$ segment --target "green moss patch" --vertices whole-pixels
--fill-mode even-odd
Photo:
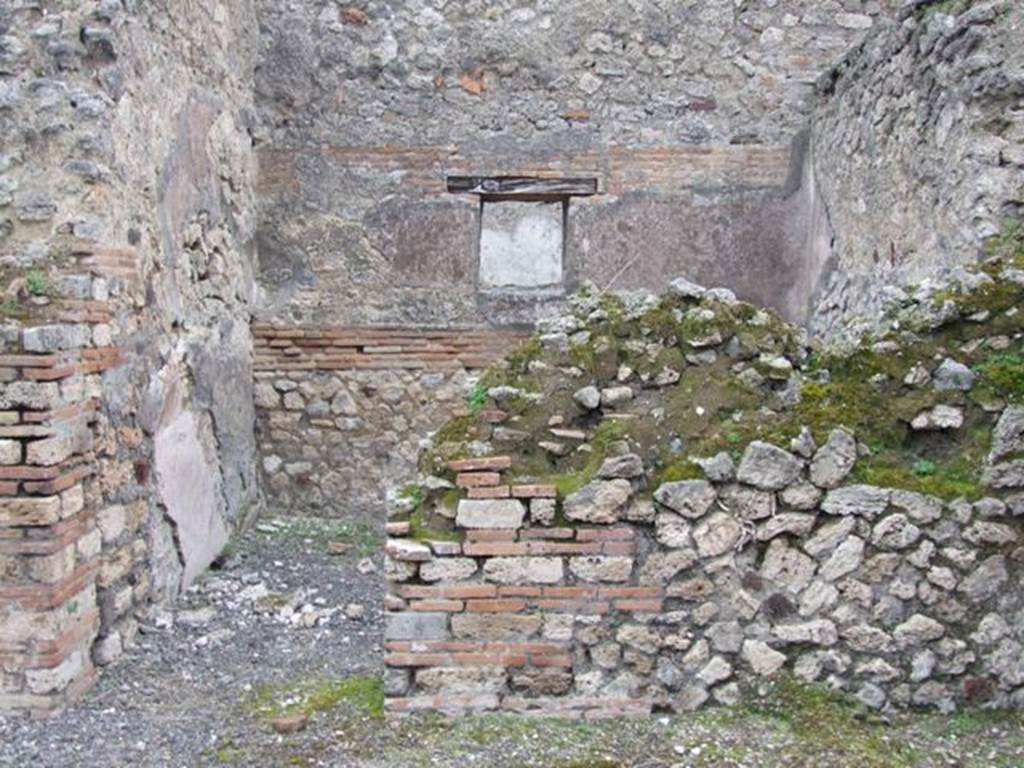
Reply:
[[[434,541],[449,541],[458,542],[463,540],[464,536],[463,532],[455,529],[450,519],[429,512],[422,506],[414,511],[409,518],[410,526],[409,537],[420,542]]]
[[[667,296],[645,310],[635,311],[619,295],[577,296],[570,302],[588,334],[566,351],[542,348],[536,339],[483,377],[486,384],[507,384],[531,395],[501,404],[510,416],[501,429],[521,433],[506,442],[494,441],[495,451],[512,455],[515,480],[553,483],[563,499],[595,478],[612,441],[625,440],[646,462],[654,484],[703,476],[693,459],[726,452],[738,460],[751,441],[766,441],[785,448],[806,426],[820,446],[837,427],[851,429],[865,449],[852,478],[860,482],[915,491],[947,499],[982,496],[979,481],[998,409],[1004,404],[1024,402],[1024,355],[1019,340],[1024,327],[1024,287],[1001,277],[1008,265],[1024,264],[1024,227],[1011,226],[987,248],[1002,259],[964,268],[987,275],[974,290],[939,293],[931,299],[943,312],[909,302],[886,310],[889,330],[857,343],[811,349],[798,330],[767,311],[745,304]],[[492,428],[471,415],[455,418],[441,430],[421,469],[443,467],[442,459],[465,456],[469,441],[490,441]],[[582,411],[573,400],[573,392],[592,383],[600,388],[618,385],[622,366],[632,370],[626,379],[637,395],[619,417]],[[971,392],[942,391],[907,374],[919,370],[934,371],[947,356],[974,369],[978,377]],[[910,424],[921,412],[941,404],[957,407],[964,412],[965,427],[940,433],[912,431]],[[565,456],[539,448],[541,442],[560,441],[550,433],[550,424],[587,432],[591,437],[583,446],[564,438]],[[676,384],[658,387],[656,378],[668,368],[680,375]],[[470,397],[470,411],[480,411],[485,405],[479,392]],[[787,381],[787,365],[775,363],[783,355],[794,369]]]
[[[300,715],[311,717],[319,713],[326,713],[345,705],[355,712],[375,718],[382,718],[384,710],[384,690],[383,679],[377,675],[336,680],[323,680],[307,681],[292,685],[262,687],[255,692],[249,705],[250,709],[262,720],[268,721],[278,717]]]
[[[804,683],[791,676],[782,676],[774,683],[768,696],[756,698],[742,716],[754,715],[779,723],[796,737],[804,746],[815,750],[822,764],[856,765],[862,768],[911,768],[921,764],[918,751],[897,739],[892,738],[885,728],[872,723],[864,717],[863,708],[849,698],[822,685]]]
[[[972,397],[979,402],[991,402],[995,400],[1003,400],[1014,403],[1024,403],[1024,354],[1002,352],[991,354],[974,367],[981,379],[972,393]]]

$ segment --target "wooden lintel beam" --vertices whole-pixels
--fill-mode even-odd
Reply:
[[[598,180],[594,178],[558,178],[512,177],[450,176],[447,179],[448,191],[452,193],[513,197],[525,197],[548,196],[553,197],[590,196],[598,193]]]

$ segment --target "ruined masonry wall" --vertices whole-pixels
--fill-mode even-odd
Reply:
[[[385,489],[414,474],[422,441],[449,418],[467,411],[466,397],[476,376],[522,339],[522,333],[463,329],[427,329],[294,327],[254,324],[257,430],[264,477],[263,490],[271,507],[281,513],[329,516],[362,516],[378,527]]]
[[[674,481],[644,494],[641,457],[629,453],[606,459],[596,480],[558,504],[554,486],[509,486],[503,477],[512,459],[499,456],[450,463],[464,498],[451,510],[457,535],[442,541],[418,541],[408,519],[411,503],[394,506],[388,541],[387,709],[395,715],[419,710],[532,712],[585,718],[647,715],[654,709],[693,710],[707,703],[735,704],[757,680],[786,673],[848,692],[873,709],[913,706],[952,709],[964,702],[1024,706],[1024,525],[1024,495],[945,503],[917,493],[844,483],[858,452],[852,434],[837,429],[819,450],[805,444],[797,454],[757,441],[748,447],[737,467],[725,453],[705,465],[710,480]],[[1007,438],[994,451],[985,477],[999,495],[1011,463],[998,464],[1019,442],[1024,409],[1010,407],[996,431]]]
[[[492,146],[615,144],[638,146],[761,143],[784,143],[802,127],[814,103],[814,79],[900,3],[888,0],[781,0],[769,3],[738,3],[731,0],[649,0],[620,3],[603,0],[471,0],[457,3],[434,0],[369,0],[345,5],[328,0],[293,3],[259,0],[263,66],[257,80],[262,135],[269,145],[405,145],[492,142]]]
[[[829,334],[843,317],[859,314],[876,316],[888,286],[918,282],[954,265],[979,258],[985,241],[1021,215],[1024,204],[1024,117],[1021,110],[1024,91],[1024,7],[1012,0],[977,2],[961,14],[953,17],[933,8],[907,14],[897,23],[885,23],[820,80],[821,103],[812,116],[812,151],[816,185],[835,241],[824,247],[828,259],[810,323],[816,332]]]
[[[281,323],[512,325],[554,315],[583,280],[622,289],[659,287],[666,276],[684,274],[704,284],[729,286],[745,299],[772,307],[794,321],[806,318],[804,210],[798,195],[802,144],[792,153],[792,139],[807,127],[817,77],[891,12],[896,3],[873,0],[783,0],[773,3],[564,0],[452,2],[377,0],[346,5],[324,0],[295,4],[260,1],[261,51],[256,83],[259,119],[261,319]],[[564,224],[561,272],[527,273],[502,285],[489,284],[480,257],[481,197],[447,192],[445,181],[451,175],[581,177],[597,179],[598,194],[570,200]]]
[[[60,708],[89,687],[100,665],[110,663],[131,645],[150,605],[171,598],[215,556],[224,537],[251,509],[257,493],[253,454],[248,308],[252,292],[253,170],[244,106],[251,101],[252,51],[239,4],[219,2],[82,2],[55,11],[50,3],[22,0],[0,6],[0,270],[4,291],[0,320],[0,710],[40,714]],[[168,457],[165,424],[184,420],[195,428],[172,433],[189,447]],[[209,501],[197,505],[178,491],[186,474]]]

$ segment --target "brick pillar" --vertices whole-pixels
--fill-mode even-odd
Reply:
[[[41,715],[58,710],[88,688],[97,677],[89,652],[100,627],[96,585],[102,541],[94,513],[90,483],[94,472],[93,435],[97,409],[98,373],[118,359],[116,350],[84,348],[90,342],[87,325],[56,325],[25,329],[21,334],[21,352],[0,355],[0,522],[0,711],[18,711]]]

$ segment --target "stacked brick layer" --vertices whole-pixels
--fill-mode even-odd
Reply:
[[[310,370],[359,370],[414,369],[447,370],[455,368],[483,368],[491,364],[515,343],[527,336],[524,332],[469,328],[367,327],[344,328],[287,326],[254,322],[252,328],[254,339],[254,365],[257,372],[283,372]]]
[[[112,662],[135,637],[137,613],[150,598],[170,599],[181,589],[186,561],[211,538],[200,525],[200,547],[186,535],[199,504],[181,498],[196,487],[196,464],[223,480],[212,497],[229,530],[258,507],[258,480],[255,474],[250,341],[255,203],[251,116],[257,32],[251,0],[204,0],[198,3],[43,2],[0,2],[0,357],[0,634],[0,711],[41,711],[60,706],[94,677],[92,665]],[[205,452],[176,477],[155,447],[162,427],[183,408],[196,414],[192,453]]]
[[[32,351],[0,355],[0,376],[5,380],[0,396],[0,597],[0,709],[26,710],[38,713],[58,709],[90,686],[95,677],[90,648],[101,627],[96,580],[103,566],[102,539],[92,504],[95,463],[93,443],[99,387],[97,374],[117,364],[121,355],[115,348],[65,348],[79,341],[90,342],[89,326],[50,325],[24,330],[22,346],[34,350],[51,347],[53,352],[39,353]]]
[[[661,612],[665,590],[659,585],[623,586],[633,568],[637,547],[635,530],[628,527],[543,527],[554,519],[556,490],[552,485],[504,485],[501,473],[512,465],[507,456],[452,462],[457,486],[465,491],[468,503],[461,505],[455,522],[466,530],[463,542],[432,541],[425,544],[396,537],[409,535],[410,523],[390,522],[387,551],[394,583],[388,600],[393,611],[386,640],[386,664],[394,670],[411,670],[420,689],[419,695],[390,697],[387,704],[390,712],[502,710],[595,718],[650,714],[651,701],[625,693],[619,696],[565,695],[571,687],[574,662],[571,623],[578,616],[627,622],[634,613]],[[449,578],[471,575],[479,567],[486,580],[480,583],[446,582]],[[403,583],[423,561],[419,583]],[[539,527],[522,527],[527,509]],[[590,574],[574,585],[566,581],[579,573]],[[502,696],[506,676],[511,690]]]
[[[540,153],[532,157],[498,152],[466,153],[453,146],[328,146],[318,149],[321,161],[345,168],[354,175],[379,176],[399,172],[406,187],[431,195],[447,195],[447,177],[465,175],[492,176],[521,176],[545,178],[594,177],[599,180],[600,191],[615,195],[634,193],[674,193],[687,188],[726,188],[739,185],[749,189],[782,187],[790,170],[792,149],[788,144],[759,144],[743,146],[714,145],[650,148],[611,146],[600,151],[573,153],[558,152]],[[298,189],[300,165],[306,152],[269,148],[261,152],[261,186],[264,193],[270,195]]]

